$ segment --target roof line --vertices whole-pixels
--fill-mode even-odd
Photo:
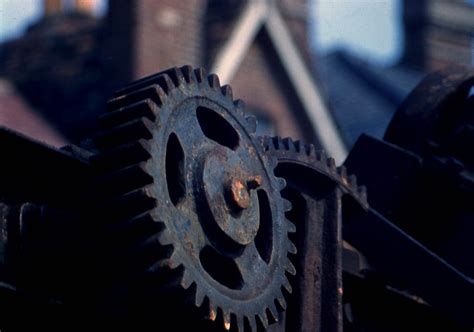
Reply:
[[[220,50],[216,57],[212,68],[212,72],[217,73],[220,79],[223,83],[228,83],[232,78],[243,60],[245,55],[250,47],[263,24],[268,11],[268,6],[266,1],[258,0],[256,1],[249,1],[240,16],[234,28],[230,37]]]
[[[265,0],[250,0],[247,4],[232,32],[231,36],[221,49],[214,62],[212,71],[218,74],[222,82],[226,83],[230,82],[244,58],[247,52],[261,28],[265,28],[283,65],[285,71],[295,89],[297,96],[300,100],[305,110],[316,136],[324,149],[340,164],[347,157],[347,150],[336,124],[305,64],[303,59],[292,39],[291,35],[276,7]]]
[[[307,114],[316,135],[324,149],[335,159],[338,164],[342,162],[347,156],[347,149],[343,141],[336,124],[320,93],[301,56],[282,18],[277,10],[273,9],[266,20],[265,27],[285,69]]]

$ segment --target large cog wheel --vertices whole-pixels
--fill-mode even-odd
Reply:
[[[136,82],[119,92],[108,104],[109,113],[102,117],[101,122],[106,129],[94,140],[100,151],[97,159],[105,174],[103,178],[104,186],[112,198],[114,222],[129,227],[142,223],[155,223],[158,229],[141,238],[139,246],[143,248],[150,246],[156,251],[155,258],[145,266],[146,273],[166,274],[170,271],[176,271],[174,283],[183,289],[190,290],[192,303],[199,308],[206,302],[209,319],[222,321],[225,329],[237,329],[242,332],[246,326],[255,332],[258,324],[268,328],[269,322],[278,320],[279,314],[286,306],[283,290],[292,291],[286,273],[295,274],[295,269],[287,254],[297,252],[287,235],[296,229],[284,216],[292,205],[281,197],[280,192],[285,186],[285,181],[274,176],[273,171],[278,163],[266,154],[254,136],[256,119],[245,115],[242,101],[234,101],[229,86],[221,86],[216,75],[207,76],[204,70],[186,66],[179,69],[174,68]]]

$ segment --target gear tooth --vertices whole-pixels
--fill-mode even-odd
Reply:
[[[141,252],[151,248],[154,249],[162,247],[160,243],[157,240],[157,236],[151,236],[139,244],[139,249],[138,247],[137,251]],[[126,230],[128,233],[133,227],[133,226],[137,227],[137,225],[140,221],[139,220],[143,215],[147,215],[149,213],[146,213],[133,218],[129,221],[129,226]],[[131,228],[130,225],[134,224]]]
[[[286,268],[287,271],[292,275],[296,275],[296,269],[295,267],[289,259],[287,259]]]
[[[256,132],[257,126],[257,121],[256,117],[252,115],[248,115],[245,119],[247,124],[247,128],[249,132],[253,134]]]
[[[105,148],[115,146],[129,142],[141,139],[151,139],[153,135],[152,134],[152,123],[146,118],[141,118],[136,120],[135,120],[114,128],[101,133],[95,137],[94,141],[96,145],[100,148]]]
[[[105,202],[105,208],[111,211],[107,216],[118,222],[121,220],[129,220],[134,217],[152,209],[156,206],[156,198],[152,187],[147,186],[142,188],[134,190],[125,194]]]
[[[269,159],[269,165],[272,170],[276,170],[275,169],[278,165],[278,159],[276,157],[270,156]]]
[[[285,274],[283,277],[283,286],[286,291],[291,294],[293,290],[292,291],[292,287],[287,277],[286,276]]]
[[[154,84],[137,89],[139,90],[132,89],[124,95],[120,95],[112,99],[107,102],[107,111],[110,112],[146,99],[151,99],[157,106],[162,106],[167,97],[167,93],[160,84],[154,83]],[[166,82],[161,84],[166,85]],[[163,80],[163,78],[160,79]]]
[[[280,191],[284,189],[285,188],[287,184],[286,185],[286,180],[283,178],[277,178],[278,188]]]
[[[153,213],[147,212],[144,213],[139,215],[138,215],[131,219],[130,218],[129,224],[133,225],[142,224],[154,224],[158,225],[163,228],[165,224],[160,220],[155,217]]]
[[[354,175],[349,175],[348,177],[350,186],[355,189],[356,191],[358,186],[357,183],[357,177]]]
[[[359,194],[359,195],[363,201],[367,201],[367,190],[366,186],[361,186],[358,188]]]
[[[331,171],[336,171],[336,166],[334,158],[329,157],[328,159],[327,157],[327,165]]]
[[[287,304],[282,292],[280,289],[279,294],[276,299],[276,302],[278,305],[283,311],[286,310],[287,306]]]
[[[233,103],[238,113],[243,114],[245,109],[245,102],[239,99],[233,101]]]
[[[223,321],[225,330],[230,330],[231,326],[231,319],[230,312],[226,311],[223,311]]]
[[[117,194],[129,192],[133,190],[152,183],[154,178],[148,174],[146,161],[141,163],[137,164],[124,168],[107,175],[100,180],[100,184],[104,191],[110,194]]]
[[[181,71],[177,68],[171,68],[164,71],[145,77],[134,82],[130,84],[124,88],[119,90],[115,94],[115,96],[126,95],[130,93],[144,88],[156,84],[160,85],[163,90],[167,93],[176,87],[180,86],[184,81]]]
[[[282,140],[284,146],[286,150],[289,150],[294,151],[295,149],[293,141],[290,137],[287,137]]]
[[[269,151],[271,147],[271,137],[267,136],[262,136],[257,138],[261,141],[261,143],[264,148],[264,151]]]
[[[171,81],[171,85],[170,82],[166,83],[168,87],[172,88],[182,86],[180,85],[184,84],[185,80],[182,73],[180,69],[174,67],[167,70],[161,72],[156,75],[161,76],[167,76]]]
[[[148,185],[136,190],[132,191],[124,195],[131,199],[135,198],[139,199],[143,199],[142,198],[147,200],[152,199],[150,200],[156,201],[157,199],[153,189],[150,185]]]
[[[337,169],[337,170],[341,178],[346,178],[347,176],[347,168],[344,166],[342,166]]]
[[[240,116],[244,117],[248,114],[245,113],[245,104],[242,100],[238,99],[235,102],[234,100],[235,110]]]
[[[142,117],[146,117],[152,121],[156,121],[156,116],[158,113],[158,109],[155,103],[150,99],[146,99],[118,109],[117,110],[113,110],[99,117],[99,123],[102,128],[109,128],[126,123],[135,119]]]
[[[246,317],[248,323],[251,331],[254,332],[258,331],[257,330],[257,326],[255,317]]]
[[[320,162],[325,164],[326,166],[327,164],[327,156],[325,151],[323,150],[321,150],[316,152],[316,156],[317,160],[321,161]]]
[[[165,279],[167,279],[167,284],[172,284],[177,287],[177,281],[180,276],[174,275],[169,279],[171,275],[170,272],[170,264],[169,257],[166,258],[156,259],[147,267],[146,272],[150,274],[154,274],[159,275]],[[170,256],[173,254],[173,250],[171,246],[167,246],[169,247],[163,248],[167,251],[165,256]]]
[[[288,251],[289,252],[292,254],[297,254],[297,249],[296,247],[291,240],[289,240]]]
[[[187,83],[195,82],[196,79],[195,78],[192,66],[188,65],[186,65],[179,68],[184,78]]]
[[[175,85],[172,80],[168,74],[164,74],[159,76],[157,81],[158,85],[162,88],[165,93],[168,94],[174,87],[175,89]]]
[[[156,273],[162,271],[167,267],[167,259],[163,259],[158,261],[157,261],[147,268],[147,272],[150,273]]]
[[[229,85],[225,85],[221,87],[221,91],[224,96],[231,100],[233,100],[233,94],[232,89]]]
[[[306,144],[305,147],[305,151],[308,157],[309,156],[314,156],[318,155],[316,153],[316,149],[314,145],[312,144]]]
[[[182,274],[180,284],[182,287],[182,288],[186,290],[187,289],[193,284],[193,280],[190,275],[188,271],[185,269]]]
[[[302,151],[302,147],[304,147],[304,144],[299,140],[293,141],[294,145],[296,152],[300,153]]]
[[[174,85],[177,87],[179,87],[185,84],[186,82],[186,81],[180,68],[179,68],[173,67],[175,68],[170,69],[167,73],[173,81]]]
[[[293,222],[292,222],[288,220],[287,219],[288,228],[288,232],[291,233],[295,233],[296,231],[296,227]]]
[[[236,316],[236,323],[238,332],[244,332],[245,326],[244,321],[244,317],[236,315],[235,318]]]
[[[204,292],[200,289],[201,288],[196,286],[195,294],[194,303],[196,307],[201,307],[204,301],[205,297]]]
[[[272,138],[274,148],[277,150],[281,149],[283,147],[283,143],[281,138],[277,136],[276,136]]]
[[[177,253],[175,249],[168,259],[168,263],[167,263],[169,268],[172,269],[172,270],[177,268],[182,265],[182,264],[179,258]]]
[[[291,211],[292,207],[292,205],[290,201],[285,199],[281,199],[283,200],[283,206],[284,212],[288,212]]]
[[[172,245],[173,243],[173,241],[170,234],[168,229],[166,228],[162,230],[158,236],[158,240],[161,245],[163,246]]]
[[[209,318],[211,321],[215,321],[217,318],[217,311],[214,307],[212,303],[209,303]]]
[[[207,77],[209,85],[209,86],[214,89],[219,90],[220,88],[220,81],[217,75],[215,74],[211,74]]]
[[[136,252],[138,256],[135,256],[135,260],[141,260],[145,259],[147,267],[146,270],[149,273],[157,273],[163,276],[170,275],[169,259],[173,255],[174,251],[173,246],[169,245],[163,246],[158,242],[156,236],[152,236],[143,243],[140,244],[140,248],[138,248]],[[180,272],[179,275],[173,275],[173,282],[177,287],[177,283],[181,280],[182,272]]]
[[[96,155],[91,158],[91,163],[101,171],[108,170],[119,169],[127,166],[128,165],[137,163],[151,159],[151,148],[148,140],[140,139],[140,140],[131,142],[121,145],[109,150],[106,150],[101,153]]]
[[[194,69],[194,74],[197,81],[197,83],[202,83],[206,82],[207,74],[206,70],[203,68],[198,68]]]
[[[269,325],[268,319],[266,313],[264,312],[262,313],[257,314],[257,317],[258,319],[265,329],[267,329]]]
[[[278,311],[275,303],[273,302],[271,303],[270,303],[267,309],[268,313],[267,316],[269,316],[269,319],[272,320],[272,319],[277,322],[279,319]]]

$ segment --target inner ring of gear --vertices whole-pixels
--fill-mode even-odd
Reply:
[[[267,170],[263,160],[257,157],[257,148],[238,121],[227,111],[216,103],[206,98],[188,98],[173,110],[160,136],[155,138],[157,146],[167,146],[164,157],[158,159],[157,170],[166,169],[165,174],[158,172],[154,175],[157,183],[167,183],[167,186],[156,186],[157,197],[170,197],[159,211],[169,230],[167,241],[172,242],[175,252],[171,259],[173,265],[182,264],[188,269],[199,274],[191,276],[189,271],[184,272],[186,281],[207,284],[233,299],[246,300],[258,297],[261,293],[265,293],[271,284],[278,266],[275,262],[281,261],[281,256],[286,256],[286,236],[279,234],[277,228],[283,219],[277,206],[273,203],[275,195],[279,195],[278,183]],[[234,207],[228,196],[228,188],[233,179],[241,180],[246,183],[256,177],[262,178],[259,188],[249,189],[251,203],[247,209]],[[215,269],[215,265],[221,265],[224,271],[220,272]],[[214,137],[213,129],[219,129],[216,133],[223,137]],[[177,193],[175,186],[181,186]],[[228,132],[221,135],[222,129]],[[179,173],[174,171],[178,165]],[[270,219],[262,222],[263,217]]]
[[[180,181],[185,184],[186,192],[182,192],[183,196],[175,207],[182,213],[191,212],[198,212],[199,222],[209,238],[215,238],[214,242],[228,242],[227,248],[250,244],[254,240],[259,227],[257,190],[263,190],[267,196],[271,191],[269,175],[259,159],[251,158],[250,154],[256,156],[256,150],[247,136],[238,134],[242,129],[238,131],[233,128],[240,126],[221,106],[204,99],[190,99],[180,105],[174,113],[165,134],[165,138],[173,137],[175,145],[179,144],[180,148],[184,153],[182,181],[171,180],[167,177],[167,183],[173,185]],[[213,134],[210,130],[223,129],[218,127],[219,121],[225,128],[227,132],[212,140]],[[265,179],[262,184],[250,186],[255,178]],[[248,200],[246,205],[240,206],[244,198]],[[194,202],[188,202],[190,197],[194,198]],[[240,184],[240,188],[235,188],[236,184]]]

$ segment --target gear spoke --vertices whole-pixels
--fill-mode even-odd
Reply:
[[[197,148],[201,149],[204,147],[208,147],[209,151],[213,147],[217,146],[217,144],[208,138],[201,130],[196,117],[192,114],[189,114],[176,125],[174,132],[182,144],[186,156],[192,159],[193,153]],[[190,128],[195,128],[191,131]]]
[[[247,246],[241,255],[235,258],[236,263],[243,278],[244,282],[244,287],[252,287],[252,285],[248,285],[248,282],[256,278],[256,276],[268,276],[270,273],[269,265],[261,258],[256,248],[254,243]]]

